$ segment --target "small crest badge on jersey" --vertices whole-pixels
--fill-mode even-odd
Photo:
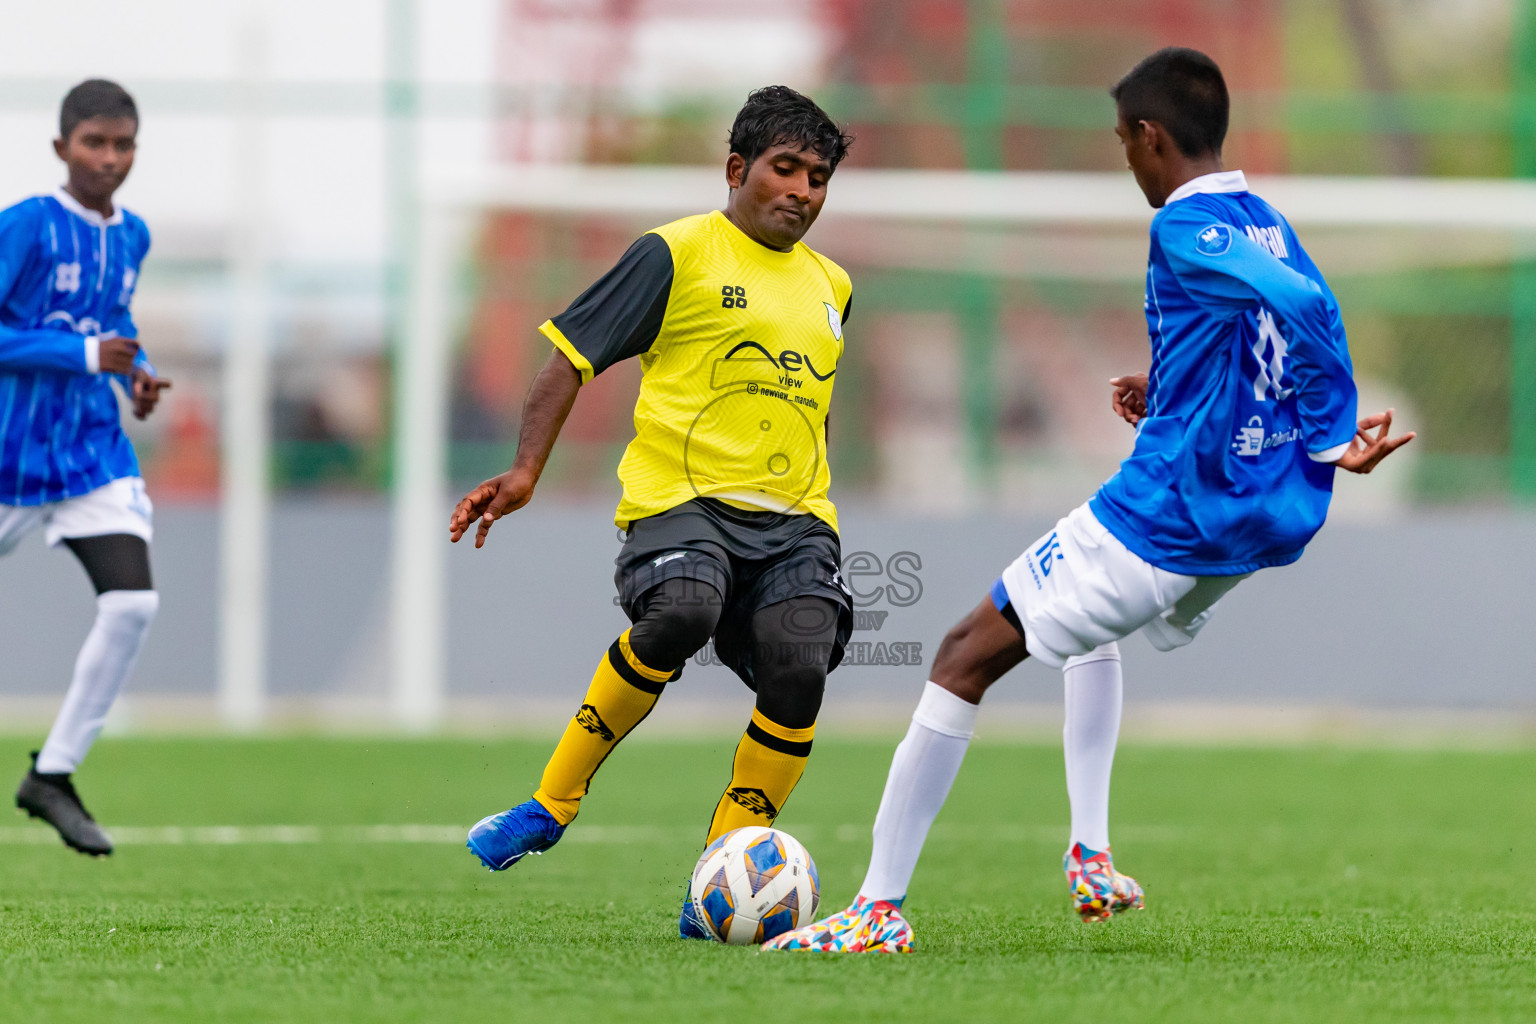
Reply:
[[[1220,256],[1228,251],[1232,243],[1232,232],[1230,227],[1224,224],[1213,224],[1202,229],[1197,233],[1196,242],[1196,250],[1207,256]]]
[[[840,313],[831,303],[824,302],[827,314],[828,323],[832,333],[836,340],[842,342],[842,325]]]

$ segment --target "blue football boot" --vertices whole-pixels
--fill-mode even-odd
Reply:
[[[690,895],[691,881],[685,889],[684,899],[678,926],[680,938],[685,939],[714,940],[714,936],[709,931],[699,917]]]
[[[563,835],[565,828],[536,800],[531,799],[504,812],[483,818],[469,830],[466,846],[489,870],[498,871],[507,869],[529,854],[539,854],[551,848]]]

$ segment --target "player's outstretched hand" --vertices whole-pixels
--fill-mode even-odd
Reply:
[[[1365,417],[1359,421],[1357,432],[1345,454],[1335,463],[1339,468],[1359,474],[1368,474],[1386,457],[1415,437],[1417,433],[1411,432],[1390,439],[1389,435],[1394,409],[1389,409],[1384,412]],[[1374,436],[1369,432],[1376,429]]]
[[[450,538],[455,544],[467,533],[472,523],[479,522],[474,545],[477,549],[483,546],[492,524],[501,517],[526,505],[532,496],[535,480],[525,473],[513,469],[481,483],[459,502],[450,518]]]
[[[1113,378],[1110,382],[1113,389],[1112,402],[1113,411],[1133,427],[1146,415],[1146,393],[1148,385],[1148,377],[1144,372]]]
[[[172,388],[172,380],[155,377],[141,366],[133,369],[133,392],[134,416],[140,420],[146,419],[155,409],[160,399],[160,392]]]

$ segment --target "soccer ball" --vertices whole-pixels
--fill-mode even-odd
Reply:
[[[759,944],[814,919],[819,899],[819,878],[813,860],[802,844],[785,832],[762,826],[749,826],[730,831],[708,845],[694,869],[689,895],[705,928],[719,941],[736,945]]]

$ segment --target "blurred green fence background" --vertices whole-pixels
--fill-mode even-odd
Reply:
[[[1152,0],[1098,4],[1043,0],[793,0],[766,11],[737,0],[482,0],[484,74],[455,81],[428,67],[430,5],[392,0],[379,7],[369,74],[351,77],[279,70],[263,88],[267,113],[285,129],[344,124],[368,132],[356,173],[371,176],[355,214],[385,223],[381,241],[334,247],[340,255],[278,255],[269,279],[274,290],[273,484],[291,492],[376,492],[390,481],[392,348],[400,339],[399,274],[409,254],[415,163],[460,159],[439,129],[478,134],[482,161],[720,165],[728,123],[748,86],[779,78],[812,93],[858,136],[849,167],[1115,172],[1122,167],[1106,88],[1147,51],[1172,42],[1210,51],[1227,71],[1235,102],[1226,163],[1256,174],[1536,178],[1536,0]],[[1111,472],[1128,441],[1104,415],[1103,377],[1145,363],[1139,308],[1145,240],[1137,232],[946,225],[917,228],[895,221],[851,229],[819,226],[808,240],[849,267],[858,293],[846,373],[840,374],[832,454],[840,490],[947,508],[1060,506]],[[1536,241],[1506,230],[1302,232],[1340,296],[1367,397],[1398,404],[1422,437],[1392,493],[1401,504],[1504,504],[1536,494]],[[606,268],[647,222],[622,217],[487,214],[463,273],[450,467],[457,483],[501,469],[511,453],[522,391],[547,350],[533,329]],[[161,364],[185,383],[164,422],[135,427],[152,486],[165,498],[216,498],[227,250],[218,231],[189,217],[164,232],[143,276],[141,318]],[[580,402],[550,480],[571,493],[611,496],[635,378],[622,368]],[[215,124],[229,109],[233,84],[193,67],[131,78],[148,124]],[[11,78],[0,92],[0,112],[48,112],[68,82],[41,75]]]

